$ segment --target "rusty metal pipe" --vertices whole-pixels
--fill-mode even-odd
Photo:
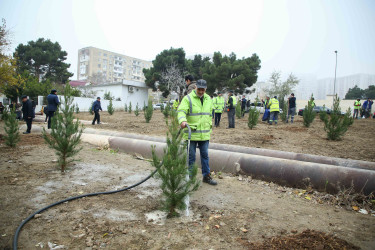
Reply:
[[[281,151],[268,149],[254,148],[224,144],[212,143],[210,142],[209,148],[211,149],[234,152],[248,154],[258,155],[272,157],[277,158],[294,160],[298,161],[316,163],[332,165],[345,167],[365,169],[371,170],[375,170],[375,162],[369,162],[365,161],[322,156],[317,155],[305,154],[290,152]],[[113,131],[101,130],[86,128],[84,132],[87,133],[98,134],[121,137],[160,142],[165,142],[165,138],[159,137],[155,137],[143,135],[126,133]]]
[[[301,188],[305,188],[309,185],[320,191],[325,191],[333,193],[337,192],[339,188],[349,188],[353,185],[354,192],[362,192],[367,195],[375,191],[375,171],[330,165],[324,164],[277,158],[258,155],[240,153],[218,150],[209,150],[210,164],[211,171],[222,171],[228,173],[236,173],[241,172],[244,174],[249,175],[255,178],[274,182],[283,185]],[[128,153],[138,153],[150,159],[152,155],[150,146],[155,145],[155,151],[160,158],[163,154],[163,150],[167,143],[126,138],[114,137],[109,137],[109,143],[110,147]],[[199,152],[197,152],[197,162],[199,166],[200,161]]]

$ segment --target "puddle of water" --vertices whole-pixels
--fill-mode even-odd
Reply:
[[[136,215],[133,213],[125,210],[121,210],[109,209],[109,210],[94,212],[93,215],[96,218],[103,218],[103,217],[113,221],[127,221],[136,220],[138,219]]]
[[[150,222],[154,224],[160,225],[164,225],[166,220],[167,214],[166,212],[158,210],[145,214],[146,220],[146,222]]]

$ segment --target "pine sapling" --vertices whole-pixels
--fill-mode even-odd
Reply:
[[[339,99],[336,94],[333,105],[333,109],[330,116],[328,117],[331,119],[327,119],[323,122],[325,123],[324,129],[327,133],[327,138],[330,140],[340,140],[341,138],[346,132],[349,126],[349,125],[348,121],[345,121],[345,116],[347,115],[341,115],[341,110],[339,105],[340,103],[340,99]]]
[[[126,103],[125,103],[124,107],[124,111],[127,112],[128,112],[128,107]]]
[[[283,108],[282,107],[282,112],[280,112],[280,119],[284,122],[286,122],[288,111],[288,106],[287,102],[284,101]]]
[[[18,121],[16,118],[15,107],[8,112],[7,109],[4,109],[3,113],[5,136],[4,134],[5,143],[7,146],[12,147],[16,147],[16,146],[20,139],[19,130],[19,126]]]
[[[95,102],[92,101],[90,107],[89,108],[89,112],[92,116],[94,113],[93,109],[92,111],[93,103]]]
[[[185,200],[186,196],[197,190],[200,184],[196,177],[197,177],[197,166],[195,165],[189,170],[187,166],[187,161],[186,144],[181,145],[182,139],[182,133],[179,133],[179,126],[176,113],[172,113],[171,116],[170,122],[166,121],[168,127],[167,138],[167,146],[164,150],[164,154],[161,163],[155,152],[154,147],[152,150],[153,164],[157,169],[157,177],[161,179],[161,186],[163,198],[162,201],[162,207],[167,213],[168,218],[179,216],[179,211],[184,210],[186,207]],[[188,174],[191,178],[185,178]]]
[[[145,102],[144,103],[143,109],[142,107],[143,112],[145,112],[146,108],[147,108]]]
[[[153,107],[152,102],[150,99],[148,102],[148,105],[144,113],[144,118],[145,116],[146,123],[149,123],[152,117],[153,113]]]
[[[171,108],[169,103],[167,104],[166,105],[166,106],[163,111],[163,114],[165,118],[168,118],[170,113]]]
[[[136,109],[135,109],[134,113],[137,117],[139,114],[139,106],[137,102],[136,107]]]
[[[354,122],[354,119],[351,114],[352,114],[352,111],[350,107],[349,107],[346,112],[344,116],[344,121],[343,119],[344,124],[348,127],[352,126]]]
[[[309,99],[308,104],[309,105],[305,106],[305,110],[303,112],[303,123],[305,127],[309,127],[315,118],[315,113],[313,109],[314,108],[313,104],[313,100],[311,95],[310,101]]]
[[[248,122],[248,126],[251,130],[252,129],[257,125],[260,113],[260,111],[256,109],[255,105],[254,107],[250,107],[249,112]]]
[[[325,105],[323,105],[323,109],[319,114],[319,116],[320,120],[324,122],[327,118],[328,120],[327,116],[328,116]]]
[[[109,114],[109,115],[113,115],[114,111],[115,111],[113,106],[112,99],[109,100],[109,106],[108,104],[107,110]]]
[[[238,102],[236,106],[236,108],[235,113],[237,118],[240,119],[242,118],[241,103],[242,102]]]
[[[75,111],[77,115],[79,112],[80,112],[78,104],[75,104]]]
[[[163,113],[164,109],[164,104],[162,103],[160,107],[161,112]]]
[[[64,94],[64,100],[56,112],[51,121],[51,131],[50,136],[44,128],[42,134],[45,141],[49,146],[51,148],[55,150],[55,153],[58,157],[58,164],[61,169],[61,172],[64,172],[66,168],[69,163],[75,160],[70,158],[77,154],[82,148],[78,146],[81,141],[81,137],[83,128],[78,119],[74,120],[74,111],[75,107],[72,105],[73,99],[71,95],[71,88],[69,84],[66,84]]]
[[[132,113],[132,104],[133,103],[129,102],[128,112],[131,113]]]

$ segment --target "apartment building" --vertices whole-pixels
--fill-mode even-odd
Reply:
[[[121,82],[124,80],[144,82],[145,78],[143,74],[143,68],[149,68],[152,66],[152,62],[139,59],[93,47],[87,47],[79,50],[78,53],[78,80],[90,81],[98,84],[107,83]]]

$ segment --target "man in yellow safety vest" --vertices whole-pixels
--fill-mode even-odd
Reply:
[[[211,178],[210,173],[208,151],[210,136],[212,129],[212,111],[213,103],[209,95],[206,94],[207,84],[205,80],[201,79],[196,82],[196,89],[192,90],[192,92],[183,98],[177,112],[178,112],[178,118],[181,128],[186,128],[188,123],[192,130],[189,151],[189,167],[194,165],[196,158],[196,151],[197,145],[200,150],[201,165],[202,167],[203,182],[213,185],[217,185],[217,182]],[[188,139],[188,131],[184,130],[183,139]]]
[[[215,127],[219,127],[220,125],[221,116],[224,110],[225,105],[225,101],[223,97],[222,96],[221,92],[218,92],[218,95],[215,99],[214,97],[214,102],[215,118]]]
[[[270,110],[270,116],[269,123],[271,126],[274,120],[275,124],[276,125],[277,125],[278,119],[278,115],[280,110],[279,105],[279,101],[277,100],[277,96],[273,96],[275,97],[273,98],[269,101],[268,106]],[[286,112],[285,110],[284,112]]]
[[[353,119],[356,118],[358,119],[359,109],[360,111],[361,105],[360,98],[358,98],[354,103],[354,108]]]
[[[229,91],[228,96],[229,96],[226,105],[227,103],[228,120],[229,124],[228,128],[235,128],[235,116],[237,101],[235,97],[233,95],[233,91]]]

